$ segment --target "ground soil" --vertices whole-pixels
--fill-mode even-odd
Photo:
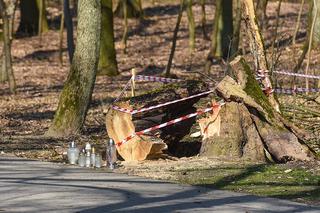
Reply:
[[[117,56],[119,66],[120,76],[112,78],[98,75],[96,82],[88,115],[81,135],[58,139],[48,138],[42,135],[48,130],[58,103],[58,99],[70,67],[66,49],[66,34],[64,34],[63,65],[59,63],[59,30],[53,29],[43,34],[41,43],[38,37],[27,37],[14,39],[12,46],[13,67],[17,83],[17,95],[9,94],[8,84],[0,84],[0,151],[26,157],[60,161],[63,160],[63,155],[70,140],[75,140],[81,145],[88,141],[100,147],[102,152],[107,135],[105,127],[103,110],[119,95],[122,88],[129,78],[131,68],[136,68],[140,73],[148,75],[160,75],[166,66],[170,50],[173,32],[179,7],[177,1],[156,1],[154,5],[148,2],[144,5],[145,11],[145,20],[129,20],[129,32],[128,49],[125,55],[120,48],[120,43],[123,30],[122,20],[115,17],[115,29]],[[210,41],[204,39],[201,28],[201,7],[196,3],[194,10],[197,27],[196,33],[196,49],[191,56],[188,46],[188,31],[186,13],[182,19],[181,28],[179,32],[176,51],[171,72],[181,78],[205,78],[198,73],[202,71],[210,45]],[[301,52],[301,48],[305,39],[308,9],[306,5],[302,18],[302,24],[296,45],[290,44],[300,4],[284,2],[281,11],[279,33],[279,48],[276,53],[280,55],[279,61],[276,65],[277,69],[292,70]],[[226,163],[218,159],[207,159],[194,157],[170,160],[147,161],[139,165],[140,170],[124,162],[123,173],[132,171],[136,174],[151,177],[158,177],[162,170],[161,165],[174,169],[178,166],[207,167]],[[267,29],[263,33],[267,47],[270,42],[275,21],[275,14],[276,2],[269,2],[267,14],[269,18]],[[312,53],[311,60],[311,72],[320,75],[319,62],[319,49],[315,48]],[[48,9],[48,16],[52,21],[51,27],[58,27],[54,20],[59,20],[59,8],[52,5]],[[214,5],[210,2],[207,6],[207,32],[211,32],[214,13]],[[218,81],[224,76],[224,70],[218,65],[214,65],[211,70],[211,77]],[[313,138],[311,146],[318,152],[320,151],[319,130],[315,129],[311,134]],[[285,105],[289,102],[298,104],[309,102],[304,99],[280,96],[280,102]],[[142,93],[152,87],[160,86],[160,84],[139,83],[137,87],[138,94]],[[278,75],[277,83],[285,87],[290,78]],[[242,35],[243,47],[249,50],[244,29]],[[313,120],[314,124],[319,126],[319,116]],[[250,51],[247,51],[246,58],[251,59]],[[305,79],[301,79],[298,83],[302,87]],[[19,23],[19,11],[15,22]],[[171,175],[170,173],[163,172],[162,176]],[[309,94],[311,100],[317,95]],[[313,108],[319,106],[312,101]]]

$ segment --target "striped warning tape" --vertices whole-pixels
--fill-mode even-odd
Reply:
[[[316,79],[320,79],[320,76],[312,75],[303,74],[299,73],[295,73],[283,71],[272,71],[275,73],[285,75],[294,76],[308,78]]]
[[[118,106],[112,106],[113,109],[119,111],[126,113],[133,114],[131,115],[138,113],[144,112],[159,108],[165,106],[180,102],[191,99],[202,96],[209,94],[213,92],[214,92],[214,90],[211,90],[204,92],[193,95],[183,98],[171,101],[148,107],[135,110],[134,109],[130,109],[122,108]]]
[[[180,79],[164,78],[165,77],[152,76],[136,75],[135,78],[135,80],[140,81],[144,81],[159,82],[168,83],[175,82],[179,82],[184,81]]]
[[[263,90],[263,92],[268,96],[272,94],[275,91],[272,89],[272,85],[270,80],[268,76],[268,72],[269,72],[268,70],[264,70],[260,69],[261,70],[257,70],[257,74],[255,75],[257,75],[256,79],[260,81],[260,83],[265,87],[261,89]]]
[[[117,146],[120,146],[127,142],[136,136],[142,135],[152,131],[166,127],[180,122],[199,115],[209,112],[209,111],[220,110],[221,106],[222,106],[226,103],[222,102],[220,102],[216,104],[209,108],[204,109],[202,110],[198,110],[197,112],[186,115],[179,118],[174,119],[164,123],[154,126],[138,132],[136,132],[130,135],[124,139],[116,143]]]
[[[316,92],[314,93],[320,92],[320,88],[308,88],[310,89],[304,88],[298,88],[294,89],[284,88],[276,88],[275,91],[276,93],[285,94],[303,93],[312,92]]]

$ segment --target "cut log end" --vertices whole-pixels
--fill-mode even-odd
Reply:
[[[120,155],[124,160],[129,161],[150,159],[159,157],[168,146],[160,139],[156,137],[150,136],[136,136],[131,139],[120,146],[117,146],[117,150]],[[117,143],[123,140],[136,131],[132,118],[131,114],[118,111],[112,109],[108,111],[106,118],[107,132],[110,138],[111,138]],[[127,103],[121,103],[119,106],[124,108],[131,109],[130,105]]]

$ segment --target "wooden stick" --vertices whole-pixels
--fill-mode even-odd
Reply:
[[[314,16],[311,25],[310,33],[308,50],[307,55],[307,62],[305,72],[306,76],[309,72],[310,61],[311,55],[312,44],[313,38],[314,28],[317,16],[317,4],[315,0],[313,2]],[[309,89],[309,79],[307,78],[305,79],[306,89]],[[308,91],[306,94],[308,95]]]
[[[132,69],[131,72],[132,77],[131,82],[131,89],[132,97],[136,96],[135,95],[135,85],[136,71],[135,69]]]

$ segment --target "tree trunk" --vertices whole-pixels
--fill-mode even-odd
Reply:
[[[210,40],[210,39],[207,34],[206,29],[206,22],[207,24],[206,17],[206,0],[201,0],[200,2],[201,6],[201,10],[202,14],[201,19],[201,26],[204,39],[209,40]]]
[[[4,69],[2,72],[4,76],[2,80],[8,80],[9,84],[9,88],[11,93],[15,93],[16,91],[16,84],[15,80],[12,66],[11,47],[12,39],[10,31],[11,27],[10,26],[11,21],[9,20],[13,18],[14,11],[12,11],[14,7],[15,1],[11,1],[11,2],[7,4],[2,0],[0,2],[0,12],[3,19],[3,25],[4,43],[3,50],[4,48],[3,55],[3,64],[2,68]]]
[[[38,25],[38,35],[40,39],[39,40],[40,45],[42,41],[42,24],[43,16],[45,16],[44,12],[46,11],[44,9],[46,8],[44,4],[45,1],[43,0],[37,0],[37,4],[39,12]]]
[[[81,129],[84,122],[91,98],[95,80],[98,63],[100,42],[101,10],[101,5],[99,0],[93,0],[89,1],[85,0],[79,0],[78,21],[77,36],[78,34],[76,49],[68,77],[60,96],[58,107],[55,114],[53,122],[47,133],[47,135],[55,137],[64,136],[68,136],[72,134],[77,134]]]
[[[59,58],[60,66],[64,65],[63,64],[63,40],[64,24],[64,13],[62,9],[60,24],[59,35]],[[63,4],[64,4],[63,0],[61,0],[61,3],[63,9]]]
[[[312,1],[315,2],[312,4],[317,4],[313,6],[312,15],[314,18],[315,16],[315,22],[313,34],[313,44],[315,47],[319,45],[320,43],[320,0],[316,0]]]
[[[24,36],[26,35],[29,36],[36,35],[38,34],[39,20],[39,9],[40,1],[44,1],[42,0],[21,0],[20,3],[21,18],[19,26],[17,32],[17,34]],[[42,26],[42,32],[44,32],[48,31],[48,25],[46,17],[45,8],[46,10],[45,5],[43,8],[41,20]]]
[[[190,52],[194,51],[195,47],[195,22],[193,14],[192,9],[193,0],[187,0],[186,3],[186,8],[188,20],[189,34],[189,44]]]
[[[242,12],[241,7],[241,1],[239,0],[234,0],[234,4],[235,8],[234,7],[235,14],[234,25],[234,29],[232,41],[231,53],[230,57],[231,59],[235,57],[238,53],[240,40],[241,20],[241,16]]]
[[[294,45],[296,42],[296,37],[298,33],[300,26],[301,17],[305,1],[306,0],[301,0],[300,8],[299,11],[296,23],[295,30],[293,35],[292,42]]]
[[[121,112],[112,109],[107,113],[106,120],[106,126],[109,137],[114,139],[116,144],[133,133],[171,120],[196,111],[194,104],[198,102],[200,98],[199,97],[152,110],[131,115],[131,114]],[[156,130],[149,134],[145,134],[141,136],[136,136],[127,142],[118,147],[117,148],[120,155],[126,160],[141,160],[158,157],[168,146],[169,152],[174,152],[176,147],[180,145],[180,140],[184,137],[189,134],[192,127],[195,122],[195,118],[178,123],[171,126]],[[124,98],[115,105],[127,109],[139,109],[179,99],[202,92],[207,91],[208,87],[203,83],[195,81],[185,81],[187,82],[182,82],[170,84],[156,90],[150,92],[144,95],[134,97],[129,100]]]
[[[116,16],[119,17],[123,18],[124,16],[124,10],[126,10],[127,16],[129,18],[141,18],[143,17],[143,13],[142,8],[141,1],[137,0],[119,0],[117,5],[114,13],[115,13]],[[125,1],[125,2],[127,6],[126,8],[122,7],[124,6],[123,1]]]
[[[245,18],[244,18],[247,29],[247,30],[249,37],[251,50],[254,57],[255,63],[255,72],[260,71],[258,70],[267,71],[268,69],[268,65],[265,50],[263,39],[258,25],[256,20],[255,11],[254,7],[253,0],[242,0],[244,6]],[[270,78],[266,75],[262,80],[261,82],[264,88],[264,92],[268,97],[269,101],[272,106],[276,111],[280,112],[279,104],[275,98],[272,92],[272,86]]]
[[[170,76],[170,72],[172,64],[172,62],[174,55],[176,46],[176,42],[178,35],[179,30],[182,16],[184,8],[185,0],[180,0],[180,8],[179,13],[177,19],[176,25],[175,27],[173,36],[171,49],[167,65],[165,71],[165,76],[168,77]]]
[[[119,74],[117,65],[116,54],[114,43],[113,17],[112,4],[112,0],[102,0],[101,4],[102,10],[101,19],[102,17],[101,24],[101,32],[100,53],[98,69],[98,75],[102,75],[115,76]]]
[[[267,18],[266,12],[268,0],[257,0],[256,8],[257,14],[257,16],[258,24],[261,30],[265,29],[266,26],[268,21]]]
[[[2,54],[0,59],[1,61],[0,79],[0,83],[4,83],[4,82],[8,81],[8,74],[6,68],[5,56],[5,52],[3,48]],[[3,25],[2,28],[3,30]]]
[[[304,133],[299,129],[291,125],[287,122],[275,111],[262,91],[259,85],[256,81],[252,71],[243,58],[239,57],[230,63],[234,75],[237,81],[228,76],[221,81],[217,87],[217,92],[227,103],[222,108],[220,112],[220,119],[209,124],[205,129],[209,129],[211,125],[218,127],[217,133],[208,136],[209,132],[204,134],[204,140],[201,149],[201,155],[211,157],[227,158],[231,160],[267,161],[267,159],[277,162],[285,162],[295,160],[309,161],[315,159],[314,153],[305,145],[300,143],[304,138]],[[270,153],[271,159],[268,158]]]
[[[205,73],[209,73],[211,65],[215,59],[218,60],[221,58],[226,60],[233,55],[232,49],[233,43],[232,45],[233,33],[233,0],[217,0],[216,5],[213,30],[211,37],[211,47],[207,59],[204,70]]]
[[[220,57],[224,59],[227,59],[234,53],[230,52],[230,48],[232,43],[233,35],[233,1],[231,0],[223,0],[221,4],[221,12],[219,18],[219,24],[217,36],[215,39],[217,39],[217,46],[215,54],[216,57]]]
[[[73,28],[72,16],[70,12],[69,0],[64,0],[64,7],[63,5],[64,11],[64,16],[65,20],[64,20],[66,25],[67,31],[67,43],[69,59],[70,63],[72,63],[74,52],[75,47],[74,43]]]

